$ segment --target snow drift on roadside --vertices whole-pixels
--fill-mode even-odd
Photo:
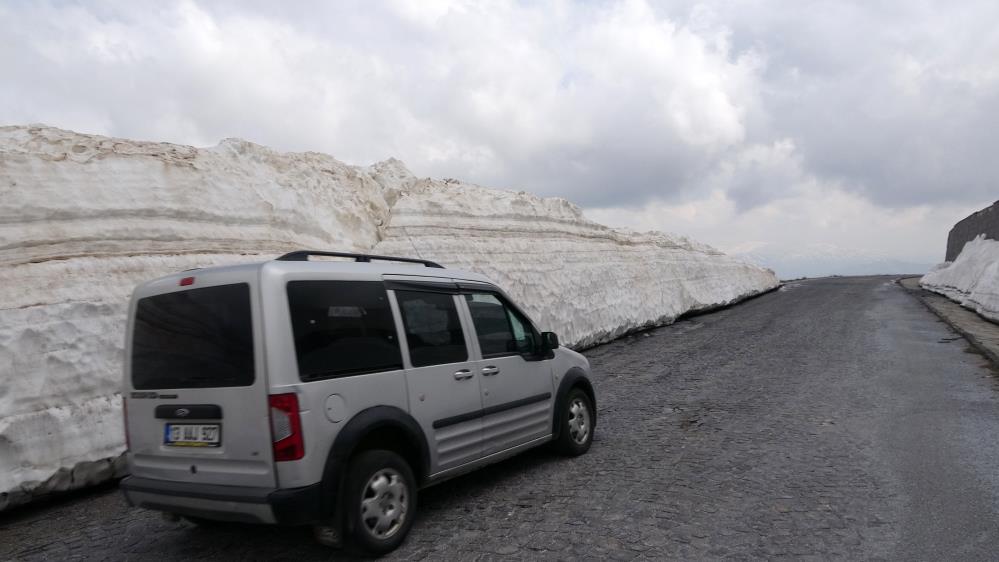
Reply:
[[[393,200],[391,219],[375,252],[390,255],[416,255],[455,267],[482,272],[505,288],[542,328],[555,330],[568,345],[583,347],[609,340],[636,329],[672,322],[683,313],[729,304],[776,286],[777,281],[772,271],[735,260],[707,246],[661,233],[634,233],[611,229],[584,219],[579,208],[562,199],[543,199],[521,192],[498,191],[470,185],[418,179],[410,177],[402,179],[398,197]]]
[[[995,322],[999,322],[999,241],[985,239],[983,235],[967,242],[958,257],[952,262],[943,264],[921,278],[920,283],[925,288],[944,295],[970,309]]]
[[[687,239],[656,233],[625,233],[585,220],[578,208],[565,200],[490,189],[455,182],[417,179],[396,159],[367,167],[348,166],[327,155],[315,153],[285,154],[237,139],[207,149],[102,137],[36,126],[0,128],[0,372],[0,508],[27,500],[33,494],[78,487],[110,476],[117,468],[108,461],[123,450],[119,388],[125,311],[130,291],[140,281],[192,267],[262,260],[293,249],[333,249],[419,256],[490,275],[520,301],[544,329],[556,331],[568,345],[583,346],[605,341],[633,329],[669,322],[685,312],[724,305],[775,287],[778,281],[770,271],[731,258]]]

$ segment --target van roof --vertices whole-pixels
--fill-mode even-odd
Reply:
[[[304,259],[284,260],[280,259],[224,266],[213,266],[176,272],[143,283],[138,286],[146,289],[155,286],[176,286],[182,278],[208,274],[252,274],[265,268],[276,273],[324,273],[334,275],[338,273],[365,274],[380,278],[385,275],[413,277],[429,277],[443,279],[454,279],[480,282],[493,284],[492,280],[481,274],[463,270],[445,268],[436,264],[429,266],[422,265],[422,260],[413,260],[409,263],[393,261],[385,257],[360,255],[372,258],[372,261],[334,261],[330,260],[308,261]]]
[[[318,251],[300,250],[285,254],[275,259],[278,261],[308,261],[310,256],[319,256],[345,258],[353,259],[356,262],[362,262],[383,261],[403,263],[414,263],[433,268],[443,269],[444,267],[433,261],[415,258],[388,256],[355,253],[328,251]]]

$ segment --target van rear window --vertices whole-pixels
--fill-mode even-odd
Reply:
[[[132,340],[131,370],[133,387],[140,390],[248,386],[254,382],[254,356],[249,284],[241,283],[179,291],[140,299],[137,303]]]
[[[372,281],[291,281],[286,285],[300,379],[304,381],[402,369],[401,353],[392,313],[383,283]]]

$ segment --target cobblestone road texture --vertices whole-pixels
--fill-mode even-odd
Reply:
[[[641,334],[590,350],[599,402],[600,425],[590,454],[566,460],[538,450],[422,492],[417,522],[405,544],[387,560],[576,559],[580,560],[793,558],[798,559],[990,559],[998,551],[996,527],[996,435],[999,428],[995,376],[988,363],[890,278],[836,278],[790,283],[781,290],[728,309]],[[186,560],[336,560],[348,555],[315,545],[308,530],[235,525],[207,528],[165,521],[155,513],[129,509],[115,490],[107,489],[0,515],[0,560],[83,559]]]

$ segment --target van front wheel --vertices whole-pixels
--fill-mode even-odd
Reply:
[[[396,453],[386,450],[370,450],[359,453],[350,463],[343,509],[348,517],[348,530],[356,545],[371,554],[380,555],[392,551],[403,542],[412,525],[416,508],[416,491],[415,478],[407,462]]]
[[[585,392],[578,387],[571,390],[564,405],[558,414],[559,418],[558,422],[562,425],[559,436],[554,445],[557,452],[567,456],[576,456],[581,455],[588,451],[592,443],[595,418],[591,401]]]

